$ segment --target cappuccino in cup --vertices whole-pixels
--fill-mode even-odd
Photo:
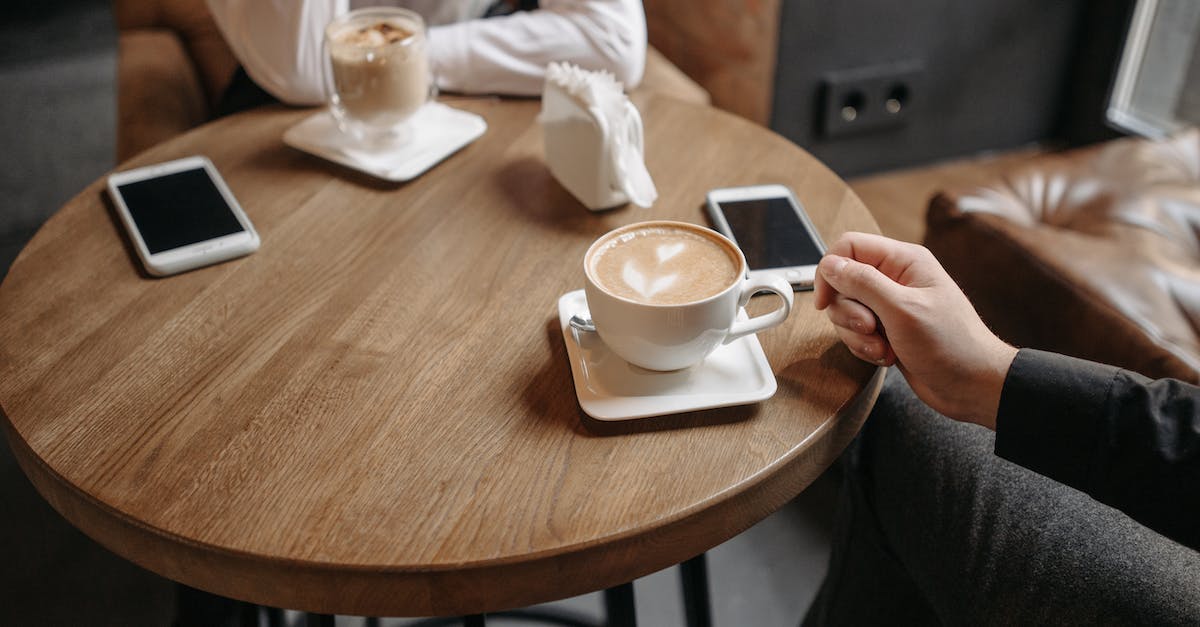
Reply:
[[[607,233],[593,243],[584,257],[585,289],[589,309],[598,334],[611,351],[631,364],[653,370],[676,370],[697,364],[720,345],[785,322],[792,308],[792,287],[783,277],[767,274],[748,280],[744,256],[730,240],[712,230],[683,222],[653,221],[628,225]],[[738,311],[760,290],[775,293],[783,302],[779,308],[754,318],[738,320]]]
[[[608,239],[591,254],[589,270],[601,288],[614,295],[644,304],[673,305],[702,300],[718,293],[732,285],[738,278],[739,263],[737,250],[727,243],[707,236],[695,228],[658,224],[630,230]]]
[[[352,11],[333,22],[326,28],[326,44],[330,67],[331,110],[341,129],[359,140],[404,139],[407,135],[406,123],[432,96],[432,77],[426,52],[425,25],[421,16],[409,10],[394,8],[371,8]]]

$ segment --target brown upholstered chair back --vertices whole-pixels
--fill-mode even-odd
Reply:
[[[764,125],[770,124],[774,84],[781,4],[780,0],[644,0],[649,40],[670,61],[696,80],[711,96],[714,105]]]

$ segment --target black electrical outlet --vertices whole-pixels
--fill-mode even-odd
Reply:
[[[853,134],[887,130],[904,124],[915,105],[919,107],[920,83],[924,67],[917,61],[904,62],[834,71],[824,75],[822,83],[821,129],[825,138],[833,138]]]

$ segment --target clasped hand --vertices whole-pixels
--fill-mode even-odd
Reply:
[[[860,359],[882,366],[896,365],[921,400],[943,415],[993,428],[1003,383],[1017,350],[1001,340],[987,328],[967,298],[927,248],[875,235],[851,232],[842,236],[820,262],[815,280],[815,303],[818,310],[824,310],[851,352]]]

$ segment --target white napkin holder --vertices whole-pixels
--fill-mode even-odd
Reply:
[[[543,131],[545,159],[550,173],[589,210],[608,209],[631,202],[644,207],[650,206],[657,197],[657,192],[644,164],[643,127],[639,112],[623,93],[620,83],[606,72],[589,72],[568,64],[553,63],[547,70],[540,119]]]

